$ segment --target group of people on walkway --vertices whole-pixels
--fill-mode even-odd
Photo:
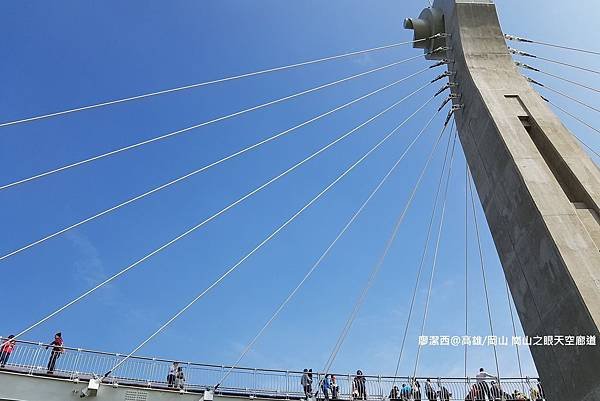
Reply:
[[[501,387],[497,377],[488,373],[481,367],[476,376],[476,381],[471,387],[466,396],[464,401],[545,401],[544,394],[541,384],[529,385],[529,395],[516,390],[512,393],[505,392]],[[407,383],[403,383],[400,388],[394,384],[389,394],[389,401],[450,401],[452,395],[448,389],[438,382],[439,389],[435,390],[430,379],[426,379],[423,391],[418,380],[414,379]],[[304,369],[300,382],[307,400],[318,396],[319,392],[322,392],[324,400],[338,400],[340,389],[334,374],[326,374],[317,387],[313,395],[313,369]],[[46,349],[51,348],[49,359],[47,365],[47,374],[53,374],[59,357],[65,352],[62,333],[58,332],[54,337],[53,341],[46,345]],[[361,370],[357,370],[352,382],[351,400],[367,400],[367,385],[365,376]],[[173,362],[167,375],[167,384],[169,388],[183,389],[185,384],[185,377],[183,369],[179,362]],[[4,368],[17,345],[14,335],[10,335],[0,343],[0,368]],[[489,385],[486,379],[492,379]]]
[[[324,399],[327,400],[331,399],[333,400],[337,400],[339,396],[339,386],[336,379],[335,375],[330,374],[326,374],[321,383],[320,384],[320,390],[322,391]],[[304,394],[307,400],[313,397],[313,373],[312,369],[304,369],[300,382],[303,388]],[[319,392],[318,390],[314,395],[316,396]]]
[[[452,395],[446,387],[439,385],[440,389],[436,391],[433,386],[430,379],[426,379],[425,383],[424,394],[426,398],[423,398],[423,394],[420,382],[415,379],[408,383],[403,383],[399,389],[396,385],[393,386],[389,396],[390,400],[411,401],[421,401],[426,399],[430,401],[449,401]]]
[[[528,395],[516,390],[510,394],[502,390],[497,377],[486,372],[484,368],[480,368],[476,376],[476,380],[465,397],[465,401],[545,401],[542,388],[539,383],[534,386],[530,385],[530,390]],[[423,389],[419,380],[413,379],[406,383],[396,385],[394,384],[389,394],[389,401],[451,401],[452,393],[438,381],[436,391],[430,379],[426,379]],[[312,369],[304,369],[301,379],[301,383],[307,400],[317,397],[321,391],[325,400],[335,400],[339,398],[339,386],[336,381],[335,375],[327,374],[318,385],[318,389],[313,393],[313,374]],[[352,382],[351,400],[367,400],[367,390],[366,379],[362,371],[358,370]],[[487,379],[491,379],[489,385]]]
[[[45,350],[51,348],[50,356],[47,365],[47,374],[53,374],[55,369],[56,363],[59,357],[65,352],[64,347],[64,343],[61,332],[56,333],[52,342],[45,346]],[[14,335],[9,335],[4,341],[3,339],[0,348],[0,368],[4,368],[17,345]]]
[[[543,389],[539,383],[535,386],[530,386],[529,396],[518,390],[514,390],[513,393],[508,393],[503,390],[500,385],[497,377],[489,374],[481,367],[476,377],[476,383],[473,384],[464,401],[495,401],[499,400],[512,401],[544,401]],[[486,380],[487,378],[493,379],[489,386]]]

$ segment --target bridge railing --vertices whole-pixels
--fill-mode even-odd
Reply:
[[[305,396],[301,381],[303,372],[237,367],[232,370],[225,382],[218,388],[218,392],[230,394],[283,398],[301,398]],[[125,357],[119,354],[64,347],[64,352],[60,354],[52,375],[63,378],[86,380],[95,376],[102,376]],[[174,361],[155,358],[133,356],[115,370],[107,380],[116,383],[155,388],[168,388],[167,375],[171,366]],[[48,375],[48,363],[53,348],[45,344],[26,341],[18,341],[4,369],[35,375]],[[178,361],[183,370],[185,378],[182,389],[186,391],[200,391],[213,388],[230,368],[223,366]],[[406,377],[371,376],[365,375],[364,379],[367,400],[383,400],[389,398],[391,389],[395,386],[402,388],[402,384],[410,384],[414,387],[414,381]],[[448,400],[464,400],[476,381],[472,378],[447,378],[443,379],[431,378],[431,386],[441,400],[446,390],[450,395]],[[516,390],[530,397],[532,389],[538,390],[538,380],[534,378],[502,378],[500,382],[501,390],[507,394],[513,394]],[[335,374],[336,382],[339,387],[338,396],[339,400],[353,400],[360,399],[355,382],[355,375]],[[318,392],[317,398],[323,398],[323,393],[319,386],[324,376],[316,371],[313,375],[312,393]],[[425,392],[426,378],[418,378],[422,400],[427,399]],[[180,390],[179,386],[173,390]],[[6,341],[0,338],[1,343]]]

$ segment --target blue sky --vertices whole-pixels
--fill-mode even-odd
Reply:
[[[317,2],[239,1],[103,2],[2,2],[4,63],[0,64],[4,92],[0,99],[1,122],[63,109],[411,39],[411,33],[402,29],[402,18],[417,15],[427,2],[349,1]],[[10,301],[12,313],[5,313],[0,328],[3,335],[18,331],[312,153],[426,82],[437,72],[431,71],[211,170],[0,263],[5,274],[4,299]],[[126,353],[282,223],[425,101],[439,87],[434,85],[270,187],[28,334],[25,339],[48,340],[55,331],[62,331],[67,345]],[[428,65],[422,59],[53,176],[0,192],[0,250],[4,253],[290,127]],[[438,105],[437,100],[394,137],[143,350],[142,354],[220,364],[233,363],[241,350],[329,244]],[[0,180],[2,184],[417,54],[417,50],[405,47],[1,129]],[[285,369],[322,368],[372,267],[380,255],[444,118],[440,116],[306,285],[245,359],[242,365]],[[393,374],[441,160],[438,152],[387,260],[332,369],[340,372],[362,369],[366,374]],[[432,335],[462,335],[464,330],[464,159],[459,149],[449,192],[448,217],[443,235],[426,333]],[[592,49],[596,48],[594,22],[600,15],[600,8],[594,1],[564,2],[506,0],[497,3],[504,31],[516,35]],[[489,232],[484,227],[484,249],[496,334],[512,336],[502,272]],[[470,324],[472,336],[489,334],[475,243],[470,241]],[[424,349],[418,374],[440,376],[462,375],[462,348]],[[418,319],[423,313],[429,264],[419,294],[401,374],[411,374],[418,336]],[[598,58],[513,43],[516,48],[598,69]],[[494,370],[491,348],[470,348],[468,365],[471,373],[481,366]],[[599,87],[598,77],[528,60],[523,60],[552,72]],[[518,375],[514,348],[499,348],[501,375]],[[551,95],[547,96],[598,127],[600,120],[590,111]],[[598,106],[598,99],[563,83],[539,77],[544,82]],[[600,141],[595,133],[566,118],[564,123],[598,150]],[[528,350],[522,349],[525,373],[536,375]]]

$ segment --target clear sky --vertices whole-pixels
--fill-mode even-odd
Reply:
[[[412,39],[402,26],[404,16],[418,16],[426,1],[225,1],[150,2],[10,1],[1,2],[3,50],[0,122],[68,108]],[[1,262],[5,310],[0,325],[2,335],[15,333],[258,186],[404,96],[443,70],[439,69],[416,78],[89,224]],[[67,345],[126,353],[287,219],[429,97],[439,86],[434,85],[237,207],[23,337],[45,341],[61,330]],[[429,65],[422,59],[40,180],[0,191],[0,249],[2,254],[308,119]],[[440,103],[437,99],[380,149],[146,347],[140,354],[221,364],[233,363],[243,348],[329,244]],[[380,52],[0,129],[0,185],[5,183],[418,54],[407,46]],[[283,369],[322,368],[370,271],[380,255],[442,122],[441,115],[360,217],[244,361],[242,365]],[[332,369],[340,372],[362,369],[367,374],[393,374],[442,157],[438,152],[382,269]],[[458,148],[426,332],[430,335],[464,335],[464,157]],[[505,32],[595,50],[600,7],[596,1],[501,0],[497,5]],[[487,227],[483,229],[483,242],[496,335],[512,335],[502,271]],[[471,335],[489,335],[477,253],[472,237],[469,246],[469,323]],[[463,348],[425,348],[418,375],[459,376],[463,370]],[[420,289],[400,375],[411,375],[431,262],[430,257]],[[518,48],[600,70],[598,57],[514,44]],[[469,349],[469,372],[483,366],[494,371],[491,347]],[[518,376],[514,347],[499,347],[501,375]],[[529,61],[546,70],[599,87],[597,76]],[[598,96],[538,75],[543,81],[599,107]],[[551,98],[599,128],[600,118],[590,110],[548,94]],[[565,124],[598,150],[600,138],[592,131],[565,118]],[[525,374],[536,375],[529,352],[522,347]]]

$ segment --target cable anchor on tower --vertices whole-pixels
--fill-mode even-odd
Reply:
[[[519,67],[530,70],[538,72],[542,72],[540,70],[536,68],[520,62],[518,61],[514,61],[515,65],[518,67]]]
[[[448,83],[438,90],[434,96],[437,96],[445,91],[445,90],[454,88],[458,87],[458,84],[454,82],[450,82]]]
[[[438,112],[442,110],[448,102],[452,101],[450,100],[458,99],[462,96],[458,94],[450,94],[442,103],[440,107],[438,108]]]
[[[455,61],[447,59],[442,59],[442,60],[430,66],[429,67],[429,68],[433,68],[447,64],[453,63]]]
[[[437,77],[430,81],[430,83],[434,83],[437,81],[446,77],[450,77],[455,75],[455,72],[451,71],[445,71],[445,72],[441,74]]]
[[[462,104],[458,104],[460,105],[453,105],[446,118],[444,125],[447,125],[451,118],[453,114],[457,111],[462,109],[464,105]]]
[[[430,55],[431,55],[436,53],[444,51],[448,51],[452,50],[452,48],[447,46],[441,46],[443,47],[439,47],[425,54]]]
[[[508,48],[509,52],[512,54],[528,57],[535,58],[537,58],[538,57],[532,54],[519,50],[509,47]]]
[[[533,41],[519,37],[513,35],[505,34],[504,37],[508,40],[522,42],[529,43],[533,43]]]
[[[543,87],[545,86],[541,83],[529,77],[524,77],[528,80],[527,81],[531,83],[539,86]]]

